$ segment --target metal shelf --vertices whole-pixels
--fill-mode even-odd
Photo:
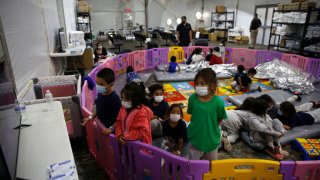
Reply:
[[[283,36],[287,37],[291,37],[299,39],[303,39],[303,36],[301,35],[284,35],[276,34],[272,33],[271,35]]]
[[[279,22],[273,22],[273,24],[279,24],[292,25],[304,25],[307,23],[293,23]]]

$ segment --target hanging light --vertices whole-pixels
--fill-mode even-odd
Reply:
[[[170,25],[172,24],[172,20],[173,19],[169,18],[167,20],[167,25],[171,26]]]
[[[181,18],[178,18],[176,22],[178,23],[176,24],[181,24]]]
[[[196,15],[196,17],[198,20],[201,19],[202,14],[200,13],[202,12],[197,12]]]

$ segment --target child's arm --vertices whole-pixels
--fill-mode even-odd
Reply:
[[[249,123],[250,129],[263,133],[271,135],[276,135],[277,133],[277,132],[273,130],[274,129],[268,127],[265,123],[260,123],[260,122],[257,118],[256,116],[250,116],[249,119]]]
[[[95,119],[96,115],[96,113],[94,113],[88,117],[84,118],[81,124],[83,126],[85,126],[87,123],[88,122],[93,119]]]
[[[283,128],[286,130],[291,130],[291,127],[287,125],[283,125]]]
[[[250,92],[251,90],[250,89],[251,85],[250,82],[247,86],[247,91]]]
[[[149,120],[150,122],[150,120],[147,115],[143,116],[142,115],[139,117],[135,117],[134,122],[131,126],[134,126],[130,128],[129,131],[125,132],[123,135],[124,139],[127,140],[141,140],[141,141],[149,139],[149,133],[151,132],[150,125]]]
[[[240,89],[242,89],[242,82],[241,77],[238,77],[238,81]]]
[[[221,124],[223,119],[218,118],[218,124],[220,125]]]
[[[178,145],[177,150],[176,150],[171,153],[178,155],[180,155],[183,147],[183,138],[180,138],[178,141]]]

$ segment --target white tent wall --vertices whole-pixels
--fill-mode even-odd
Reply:
[[[49,53],[54,51],[57,41],[56,35],[59,27],[60,27],[56,0],[11,0],[9,1],[1,0],[0,5],[0,14],[2,21],[10,58],[17,87],[18,94],[28,83],[33,78],[54,75],[62,69],[56,59],[52,59],[49,57]],[[26,95],[25,100],[29,100],[34,98],[33,92],[30,92]],[[71,19],[68,24],[73,24],[75,30],[75,21]],[[71,7],[75,10],[75,2]],[[72,16],[75,16],[74,11]]]
[[[205,27],[209,27],[211,24],[210,20],[211,12],[214,12],[216,5],[223,5],[227,6],[228,11],[235,11],[237,2],[238,1],[238,14],[236,24],[236,26],[240,26],[245,30],[245,34],[249,36],[249,26],[254,13],[255,5],[285,3],[290,3],[291,0],[204,0],[204,8],[203,17],[206,23],[198,25],[195,17],[196,12],[201,12],[202,2],[201,0],[149,0],[148,10],[149,12],[148,16],[149,20],[149,27],[156,27],[158,26],[167,28],[166,20],[170,17],[173,21],[172,27],[173,25],[174,29],[177,25],[176,19],[184,15],[187,16],[187,21],[191,24],[194,29],[200,26]],[[145,24],[144,17],[144,0],[119,0],[115,1],[95,0],[87,0],[92,6],[92,24],[93,34],[97,35],[99,31],[104,31],[111,28],[124,28],[123,19],[124,8],[130,8],[134,14],[134,23]]]

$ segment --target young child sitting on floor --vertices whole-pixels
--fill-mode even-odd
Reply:
[[[153,111],[154,115],[151,122],[152,136],[154,137],[158,137],[162,135],[161,124],[160,122],[164,120],[165,117],[164,117],[167,112],[169,108],[169,104],[164,100],[164,92],[163,85],[161,84],[154,84],[149,87],[150,95],[149,95],[151,99],[150,100],[148,104],[149,108]]]
[[[208,62],[210,62],[211,57],[213,53],[213,49],[211,48],[210,47],[209,52],[206,57],[205,60]]]
[[[139,140],[150,145],[152,141],[151,131],[151,127],[150,122],[153,116],[154,116],[152,110],[146,106],[147,102],[145,91],[141,86],[134,82],[130,82],[123,88],[121,92],[122,106],[119,112],[116,123],[115,130],[115,135],[118,140],[121,144],[125,144],[126,140]]]
[[[252,109],[252,114],[248,118],[249,127],[250,133],[250,139],[255,143],[262,143],[266,145],[266,151],[269,155],[278,160],[282,160],[283,158],[282,154],[281,153],[280,138],[284,135],[285,131],[283,127],[281,122],[277,119],[272,120],[268,114],[266,114],[268,106],[268,103],[264,100],[260,98],[255,98],[257,99],[253,102]]]
[[[187,144],[188,146],[187,130],[186,123],[182,120],[183,116],[183,112],[181,106],[177,104],[172,104],[169,109],[167,114],[168,118],[167,120],[162,123],[163,139],[164,137],[162,144],[162,149],[164,149],[174,154],[183,156],[184,157],[188,155],[188,149]]]
[[[214,47],[214,50],[211,56],[210,60],[209,65],[220,64],[222,64],[223,63],[222,58],[222,56],[220,52],[220,48],[218,47]]]
[[[249,97],[245,99],[243,103],[238,109],[234,110],[228,110],[226,111],[227,115],[227,119],[221,122],[221,130],[223,146],[226,151],[231,151],[232,149],[231,143],[235,143],[238,138],[240,133],[240,129],[244,129],[248,130],[247,125],[248,127],[248,123],[247,118],[251,113],[252,105],[255,100],[255,98],[251,97]]]
[[[138,83],[142,82],[140,77],[136,72],[135,73],[133,68],[132,66],[128,66],[126,71],[127,81],[128,82],[134,81],[134,82]]]
[[[254,68],[250,68],[248,71],[248,73],[244,73],[244,74],[240,76],[240,74],[235,81],[236,82],[231,83],[231,87],[237,90],[238,91],[246,91],[248,92],[257,90],[261,92],[261,88],[259,86],[257,87],[253,87],[251,86],[252,82],[252,79],[257,72]]]
[[[175,73],[177,68],[178,68],[178,72],[180,72],[180,67],[177,63],[176,61],[176,57],[175,56],[171,56],[171,57],[169,65],[166,65],[165,70],[165,72],[174,73]]]
[[[319,101],[315,102],[311,102],[312,106],[312,108],[317,108],[316,110],[305,112],[297,112],[295,107],[294,106],[291,102],[286,101],[280,104],[280,106],[279,111],[280,109],[279,114],[283,116],[284,118],[282,121],[286,130],[289,130],[297,126],[310,125],[317,123],[320,123],[320,103]]]
[[[201,48],[197,48],[194,50],[195,52],[191,59],[192,60],[192,64],[196,64],[201,63],[199,62],[205,59],[203,56],[202,49]]]

